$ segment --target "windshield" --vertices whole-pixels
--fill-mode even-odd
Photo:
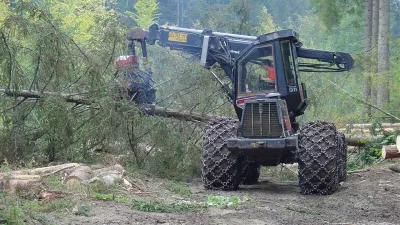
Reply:
[[[249,96],[253,96],[260,93],[266,93],[275,92],[276,88],[275,81],[275,75],[274,62],[273,47],[271,43],[266,45],[259,46],[253,49],[239,61],[238,66],[239,79],[238,84],[238,98]]]

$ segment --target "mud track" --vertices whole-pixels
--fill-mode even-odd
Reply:
[[[160,188],[159,192],[146,197],[166,201],[186,200],[191,201],[204,201],[209,195],[234,196],[240,197],[248,195],[252,200],[230,208],[211,208],[205,211],[186,213],[155,213],[143,212],[131,209],[128,205],[112,202],[106,202],[95,200],[88,202],[93,207],[93,217],[77,216],[67,213],[61,215],[54,212],[45,216],[59,224],[248,224],[267,224],[271,225],[280,224],[400,224],[400,174],[390,171],[385,165],[360,174],[350,174],[347,180],[340,186],[339,191],[329,196],[304,196],[299,194],[300,190],[296,181],[280,181],[276,178],[262,177],[259,185],[249,186],[243,186],[237,191],[232,192],[208,191],[204,190],[200,181],[193,182],[190,186],[193,194],[191,197],[179,197],[161,188],[160,183],[155,182],[153,186],[155,189]]]

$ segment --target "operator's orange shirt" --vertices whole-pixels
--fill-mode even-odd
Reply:
[[[273,81],[275,81],[275,77],[274,68],[273,67],[269,67],[268,72],[268,78],[272,80]]]

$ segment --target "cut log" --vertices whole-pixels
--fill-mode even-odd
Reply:
[[[99,169],[93,170],[94,177],[95,176],[103,176],[105,174],[112,173],[110,172],[117,171],[117,173],[119,173],[123,175],[125,172],[124,168],[121,165],[117,164],[116,165]]]
[[[347,123],[346,128],[351,129],[355,128],[366,129],[370,129],[372,126],[372,124],[348,124]],[[383,128],[389,128],[400,129],[400,123],[382,123],[381,126]]]
[[[354,136],[346,136],[346,141],[348,146],[362,147],[366,145],[368,143],[376,140],[382,137],[383,136],[368,136],[356,135]]]
[[[383,146],[382,149],[382,158],[384,159],[399,158],[400,156],[400,152],[398,150],[396,145],[391,145],[387,146]]]
[[[65,198],[67,196],[71,195],[71,193],[60,191],[48,190],[44,190],[46,191],[42,191],[39,196],[39,199],[44,200],[52,200],[56,199]]]
[[[391,170],[395,172],[396,172],[400,173],[400,164],[394,164],[396,165],[392,165],[388,168]]]
[[[80,166],[78,163],[68,163],[70,164],[65,164],[53,166],[39,168],[33,169],[23,170],[9,172],[12,174],[16,174],[35,175],[47,176],[68,169]],[[1,177],[1,172],[0,175]]]
[[[93,176],[93,171],[87,166],[80,166],[65,178],[64,182],[69,185],[75,184],[79,184],[83,181],[85,181],[91,179]]]
[[[34,187],[36,187],[42,185],[42,180],[40,176],[32,176],[31,179],[27,179],[27,177],[22,177],[25,179],[4,179],[0,180],[0,187],[3,189],[10,190],[8,191],[15,192],[15,190],[30,190]]]
[[[399,152],[400,152],[400,136],[397,136],[396,141],[396,145]]]

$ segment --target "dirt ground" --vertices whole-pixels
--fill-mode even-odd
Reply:
[[[119,203],[112,201],[88,200],[93,214],[88,217],[75,215],[68,211],[44,214],[46,218],[58,224],[233,224],[266,224],[270,225],[281,224],[400,224],[400,173],[391,172],[386,165],[373,168],[367,172],[350,174],[347,180],[342,184],[337,192],[329,196],[300,196],[297,181],[286,181],[273,177],[262,176],[258,185],[250,186],[243,186],[237,191],[232,192],[212,191],[204,190],[200,179],[190,184],[192,196],[188,197],[183,197],[176,195],[162,187],[164,181],[148,181],[148,185],[155,192],[148,194],[139,194],[135,197],[147,199],[156,199],[164,201],[175,201],[182,200],[204,202],[208,196],[236,196],[240,198],[247,195],[251,200],[232,207],[211,207],[200,212],[180,213],[161,213],[145,212],[134,210],[126,203]]]

